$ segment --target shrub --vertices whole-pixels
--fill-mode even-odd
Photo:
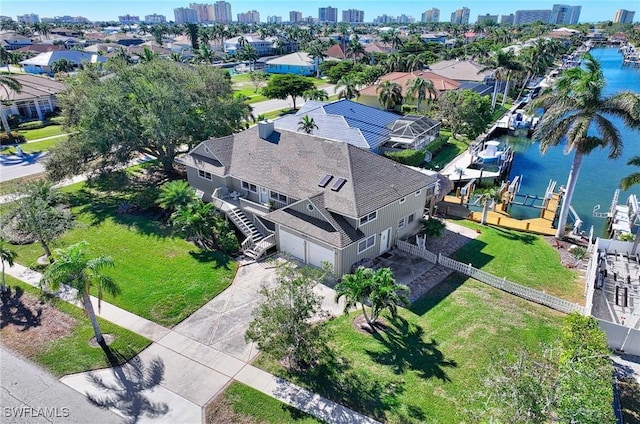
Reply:
[[[27,130],[43,128],[46,124],[42,121],[38,120],[36,121],[32,121],[23,123],[18,125],[19,130]]]
[[[50,124],[63,125],[65,121],[63,116],[52,116],[48,121]]]
[[[384,152],[386,157],[402,164],[412,166],[418,166],[424,162],[425,158],[425,151],[421,150],[405,149],[407,150],[403,150],[394,152]]]
[[[426,150],[432,153],[435,153],[441,149],[444,145],[448,143],[449,137],[450,136],[440,135],[434,140],[426,147]]]
[[[12,114],[7,117],[8,123],[11,129],[13,129],[17,128],[20,123],[20,116],[15,114]]]
[[[18,133],[19,132],[12,131],[9,136],[4,132],[3,131],[0,135],[0,145],[8,145],[25,143],[27,138],[23,135]]]
[[[404,114],[415,112],[417,111],[417,107],[416,106],[404,104],[401,108],[401,112]]]

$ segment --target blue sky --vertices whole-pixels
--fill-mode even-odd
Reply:
[[[305,16],[317,16],[319,7],[330,6],[337,7],[340,19],[342,9],[359,9],[365,11],[365,21],[370,22],[376,17],[383,14],[394,16],[405,14],[420,20],[421,13],[432,7],[440,8],[440,21],[449,21],[450,13],[463,6],[470,8],[470,23],[474,23],[478,15],[491,14],[511,14],[517,9],[550,9],[554,3],[582,5],[580,22],[595,22],[612,20],[616,9],[636,10],[636,22],[640,17],[640,2],[636,0],[605,1],[599,0],[565,1],[514,1],[492,0],[429,1],[419,0],[336,0],[332,1],[248,0],[231,0],[233,17],[238,13],[254,9],[260,12],[261,20],[265,21],[268,15],[282,16],[284,20],[288,20],[288,11],[298,10]],[[146,14],[157,13],[165,15],[168,20],[173,20],[173,9],[177,7],[186,7],[191,1],[201,3],[213,3],[214,0],[133,0],[126,1],[119,0],[0,0],[0,15],[11,16],[14,20],[18,14],[35,13],[43,17],[50,17],[63,15],[84,16],[92,20],[117,20],[118,15],[130,14],[139,15],[142,20]]]

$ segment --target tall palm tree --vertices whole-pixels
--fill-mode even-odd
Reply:
[[[386,109],[391,109],[402,102],[402,90],[401,86],[397,83],[387,80],[379,85],[376,90],[378,94],[378,99],[381,105]]]
[[[312,90],[308,90],[303,93],[303,98],[306,100],[324,101],[328,100],[329,96],[325,89],[313,89]]]
[[[313,42],[307,47],[307,51],[310,57],[313,58],[316,69],[316,78],[320,78],[320,63],[328,56],[324,52],[324,46],[319,42]]]
[[[370,293],[369,282],[373,276],[373,272],[370,268],[358,267],[356,271],[352,274],[344,275],[340,283],[335,286],[336,296],[334,301],[338,302],[340,298],[345,297],[344,313],[346,314],[359,303],[362,309],[362,312],[368,324],[371,325],[372,321],[366,312],[365,303]]]
[[[351,56],[354,64],[359,56],[363,56],[366,52],[364,46],[360,43],[359,39],[356,34],[350,41],[346,49],[346,54]]]
[[[0,101],[0,117],[2,121],[3,128],[8,137],[11,138],[11,131],[5,111],[5,103],[11,102],[11,94],[10,90],[16,93],[20,93],[22,89],[22,86],[20,82],[12,76],[0,74],[0,86],[3,91]]]
[[[495,202],[497,203],[501,201],[501,197],[499,189],[494,187],[484,192],[479,196],[479,200],[483,207],[481,219],[481,224],[484,225],[487,219],[489,208],[490,203]]]
[[[192,49],[196,50],[199,46],[199,28],[197,24],[193,23],[187,23],[186,25],[187,37],[191,42]]]
[[[357,88],[358,84],[356,77],[350,74],[346,74],[337,81],[336,90],[338,90],[338,96],[341,98],[351,99],[359,97],[360,94]]]
[[[628,190],[632,186],[640,183],[640,172],[635,172],[627,176],[622,179],[620,185],[623,190]],[[640,167],[640,156],[633,156],[627,163],[627,165],[635,166]]]
[[[17,256],[17,253],[11,249],[9,245],[4,239],[0,238],[0,262],[2,262],[2,280],[0,290],[2,293],[6,292],[5,273],[5,261],[11,268],[14,264],[14,260]]]
[[[407,91],[407,95],[417,100],[417,110],[420,112],[421,102],[427,98],[427,94],[429,99],[434,99],[438,96],[434,85],[432,81],[421,77],[416,77],[418,78],[413,79],[408,82]]]
[[[560,238],[563,234],[576,185],[583,157],[598,147],[609,149],[609,158],[614,159],[622,154],[622,141],[619,131],[607,116],[616,116],[622,118],[627,126],[640,129],[640,95],[629,92],[623,92],[607,97],[603,97],[604,78],[600,65],[589,53],[583,57],[585,64],[585,68],[578,67],[566,70],[556,82],[552,90],[544,93],[533,103],[533,107],[540,106],[545,107],[545,112],[533,135],[534,139],[540,140],[540,149],[544,153],[551,147],[556,146],[566,139],[565,153],[575,152],[570,169],[557,227],[556,237]],[[590,126],[596,135],[589,135]]]
[[[97,344],[104,341],[90,297],[92,287],[97,289],[98,309],[99,311],[103,293],[104,292],[114,296],[120,293],[120,289],[112,278],[103,273],[104,269],[113,267],[114,263],[111,257],[103,255],[93,258],[87,257],[85,250],[87,243],[83,241],[70,246],[66,249],[57,251],[58,259],[48,267],[43,276],[42,284],[53,291],[58,291],[63,284],[77,290],[77,299],[81,301],[93,327]]]
[[[304,115],[298,123],[298,130],[306,133],[307,134],[311,134],[314,130],[319,128],[315,122],[314,118],[310,118],[308,115]]]

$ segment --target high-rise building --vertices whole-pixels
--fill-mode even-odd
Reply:
[[[153,24],[158,23],[165,23],[166,21],[166,16],[154,13],[153,14],[147,15],[145,17],[145,22]]]
[[[198,21],[201,22],[206,22],[206,23],[214,21],[214,10],[213,5],[209,4],[205,4],[191,3],[188,7],[196,11]]]
[[[439,22],[440,14],[440,10],[437,8],[434,8],[427,10],[422,14],[422,18],[421,21],[424,22]]]
[[[615,13],[613,21],[615,23],[631,24],[633,21],[635,13],[635,11],[631,11],[623,9],[620,9]]]
[[[119,23],[122,24],[136,24],[140,23],[140,21],[139,16],[135,15],[131,15],[127,14],[128,15],[118,16]]]
[[[494,15],[487,14],[483,15],[478,15],[476,23],[490,23],[488,22],[498,23],[498,15]]]
[[[252,10],[245,13],[241,13],[237,14],[237,19],[239,23],[259,23],[260,21],[260,14],[256,10]]]
[[[458,9],[451,14],[451,23],[456,24],[468,24],[469,22],[470,9],[466,7],[462,7],[461,9]]]
[[[231,9],[231,4],[225,1],[218,1],[213,5],[214,9],[214,14],[215,22],[224,23],[231,23],[233,19]]]
[[[174,9],[174,16],[176,24],[191,23],[197,23],[198,21],[197,14],[195,10],[190,8],[181,7]]]
[[[39,15],[31,13],[31,14],[18,15],[17,18],[17,22],[20,23],[28,24],[39,23],[40,21]]]
[[[267,23],[272,24],[278,24],[282,23],[282,17],[280,16],[268,16],[267,19]]]
[[[41,22],[46,23],[58,24],[75,23],[90,23],[89,19],[85,17],[81,16],[75,16],[66,15],[62,16],[56,16],[52,18],[46,17],[41,18]],[[3,19],[0,17],[0,21]]]
[[[298,11],[290,11],[289,14],[289,21],[290,23],[294,23],[301,22],[302,20],[302,13]]]
[[[513,13],[512,13],[508,15],[501,15],[500,20],[500,24],[503,25],[513,25],[515,17]]]
[[[550,23],[551,14],[551,10],[548,9],[544,10],[516,10],[513,25],[530,24],[539,21],[546,23]]]
[[[577,24],[578,22],[581,10],[581,6],[574,6],[558,4],[554,4],[551,11],[550,24],[571,25]]]
[[[379,16],[374,19],[374,23],[381,23],[385,24],[394,23],[396,22],[396,18],[385,14]]]
[[[402,14],[396,18],[396,22],[398,23],[405,24],[410,24],[415,22],[415,18],[411,17],[413,16],[408,16],[404,14]]]
[[[360,10],[353,9],[349,9],[347,10],[343,10],[342,13],[342,22],[351,23],[363,23],[364,21],[364,11]]]
[[[338,13],[338,9],[330,6],[326,7],[323,7],[319,8],[318,21],[321,22],[328,22],[337,23],[338,19],[337,17]]]

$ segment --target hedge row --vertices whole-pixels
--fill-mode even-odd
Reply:
[[[424,162],[425,158],[425,151],[421,150],[405,149],[407,150],[403,150],[394,152],[385,152],[385,156],[395,161],[405,165],[414,166],[419,166]]]

